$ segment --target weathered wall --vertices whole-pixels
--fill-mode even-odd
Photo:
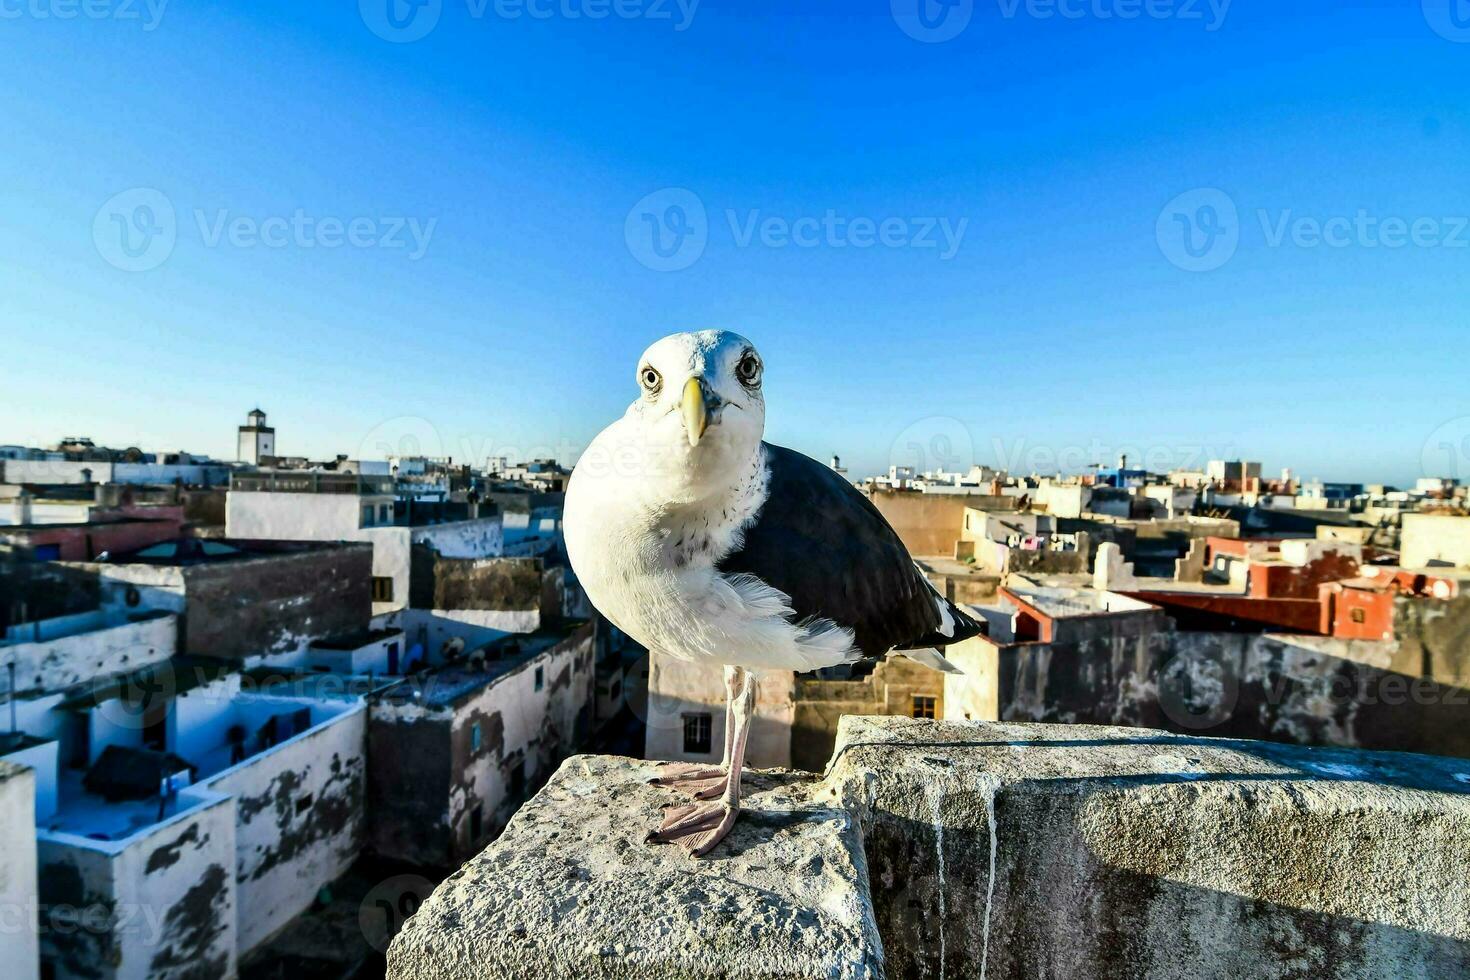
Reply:
[[[368,724],[368,773],[366,803],[367,847],[377,856],[405,861],[425,868],[446,864],[450,846],[448,807],[451,782],[449,743],[453,712],[447,708],[432,709],[377,701],[371,706]],[[495,733],[488,730],[483,737],[490,740]]]
[[[1406,567],[1415,568],[1436,565],[1470,568],[1470,517],[1433,514],[1411,514],[1402,517],[1401,564]]]
[[[0,655],[5,663],[16,662],[16,688],[22,695],[58,691],[82,681],[163,661],[173,655],[178,631],[177,617],[170,615],[156,615],[137,622],[127,622],[39,643],[23,643],[0,647]],[[0,690],[8,686],[7,675],[0,673]]]
[[[645,758],[675,761],[720,761],[723,754],[726,713],[726,694],[722,669],[717,666],[689,664],[656,652],[650,654],[645,745]],[[754,768],[778,767],[789,768],[792,764],[792,736],[795,719],[795,675],[789,671],[766,671],[758,674],[757,700],[747,747],[747,765]],[[709,714],[712,722],[711,752],[704,754],[685,753],[683,715],[690,713]]]
[[[362,846],[365,778],[366,707],[356,704],[329,724],[288,740],[201,784],[216,792],[234,795],[236,808],[235,849],[231,863],[238,899],[238,948],[243,953],[249,951],[314,902],[317,890],[337,878],[352,864]]]
[[[8,975],[26,980],[38,976],[39,960],[37,853],[35,842],[35,771],[27,767],[0,760],[0,963],[4,964]]]
[[[1470,880],[1462,871],[1470,856],[1470,773],[1450,760],[1171,736],[1129,729],[1062,726],[922,724],[901,719],[849,719],[832,773],[863,810],[873,898],[889,977],[1087,978],[1296,978],[1459,977],[1470,971]]]
[[[0,551],[0,626],[7,629],[13,623],[35,621],[84,612],[97,608],[102,595],[96,571],[50,562],[13,561]]]
[[[945,712],[945,674],[929,669],[899,655],[876,664],[869,676],[856,680],[832,681],[797,678],[795,682],[793,724],[790,767],[815,772],[822,771],[831,757],[835,745],[840,718],[845,715],[913,715],[915,695],[935,698],[935,717],[943,717]]]
[[[362,545],[348,545],[184,567],[183,571],[187,601],[181,651],[228,660],[304,650],[310,639],[351,632],[362,627],[371,614],[371,549]]]
[[[189,980],[233,977],[236,966],[235,927],[237,904],[233,878],[235,810],[233,800],[219,799],[115,845],[57,834],[40,833],[38,840],[43,931],[41,952],[60,978],[80,980]]]
[[[466,611],[540,611],[543,561],[533,558],[458,559],[442,557],[424,544],[413,549],[413,566],[410,605],[418,609]]]
[[[1412,751],[1470,757],[1470,686],[1460,682],[1452,662],[1436,675],[1421,676],[1416,665],[1395,661],[1395,644],[1288,635],[1159,631],[1097,636],[1079,642],[1015,644],[999,648],[996,659],[999,716],[1005,720],[1127,725],[1230,737],[1253,738],[1304,744]],[[1425,631],[1442,650],[1470,631],[1470,601],[1443,619],[1443,631]],[[982,664],[974,683],[989,684]]]
[[[1011,498],[964,494],[930,494],[908,491],[873,490],[867,495],[883,516],[898,534],[911,555],[952,555],[963,526],[965,507],[1009,509],[1015,505]]]
[[[593,681],[592,632],[590,624],[560,644],[528,661],[457,706],[450,726],[449,851],[447,864],[454,866],[476,853],[502,829],[526,796],[540,786],[590,731]],[[471,816],[477,808],[481,812],[479,836],[474,835]],[[480,732],[478,749],[473,734],[476,726]],[[539,691],[535,683],[538,669],[542,679]],[[518,781],[522,789],[514,791],[513,778]]]
[[[429,698],[437,683],[433,672],[405,681],[407,685],[423,684],[426,696],[405,701],[389,696],[373,702],[369,727],[368,833],[371,849],[378,855],[432,867],[454,867],[478,850],[501,829],[518,806],[589,733],[593,709],[593,635],[590,623],[485,685],[471,686],[463,696],[442,702]]]
[[[499,515],[413,528],[411,538],[412,544],[429,546],[442,557],[454,559],[478,559],[499,556],[503,549],[503,532]]]

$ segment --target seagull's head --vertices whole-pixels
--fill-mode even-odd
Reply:
[[[728,331],[708,330],[669,335],[651,345],[638,360],[635,379],[641,394],[628,409],[628,416],[635,418],[649,444],[671,453],[674,459],[683,461],[686,469],[712,479],[733,471],[755,453],[763,436],[765,411],[762,389],[763,361],[751,341]]]

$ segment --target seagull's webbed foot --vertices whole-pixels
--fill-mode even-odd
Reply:
[[[723,801],[692,804],[671,808],[666,811],[660,829],[648,833],[647,842],[655,844],[679,843],[696,859],[705,856],[728,835],[739,812],[739,807]]]
[[[686,763],[669,763],[660,768],[661,775],[648,781],[650,785],[677,790],[701,800],[715,799],[723,795],[727,784],[727,774],[723,768]]]

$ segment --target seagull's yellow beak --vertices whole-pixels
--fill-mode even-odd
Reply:
[[[685,384],[682,395],[681,412],[691,447],[697,446],[708,425],[709,417],[701,385],[697,378],[690,378]]]

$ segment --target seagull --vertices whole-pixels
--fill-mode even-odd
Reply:
[[[671,763],[655,784],[688,792],[695,802],[668,810],[649,842],[680,845],[696,857],[706,856],[730,831],[740,810],[740,783],[760,671],[807,671],[882,658],[894,650],[935,669],[959,672],[935,649],[979,634],[984,628],[934,589],[875,506],[840,474],[803,454],[764,442],[763,360],[750,340],[725,330],[670,334],[646,349],[636,367],[637,399],[581,455],[570,478],[565,500],[564,539],[574,573],[599,613],[643,645],[682,662],[723,666],[727,700],[724,759],[720,768]]]

